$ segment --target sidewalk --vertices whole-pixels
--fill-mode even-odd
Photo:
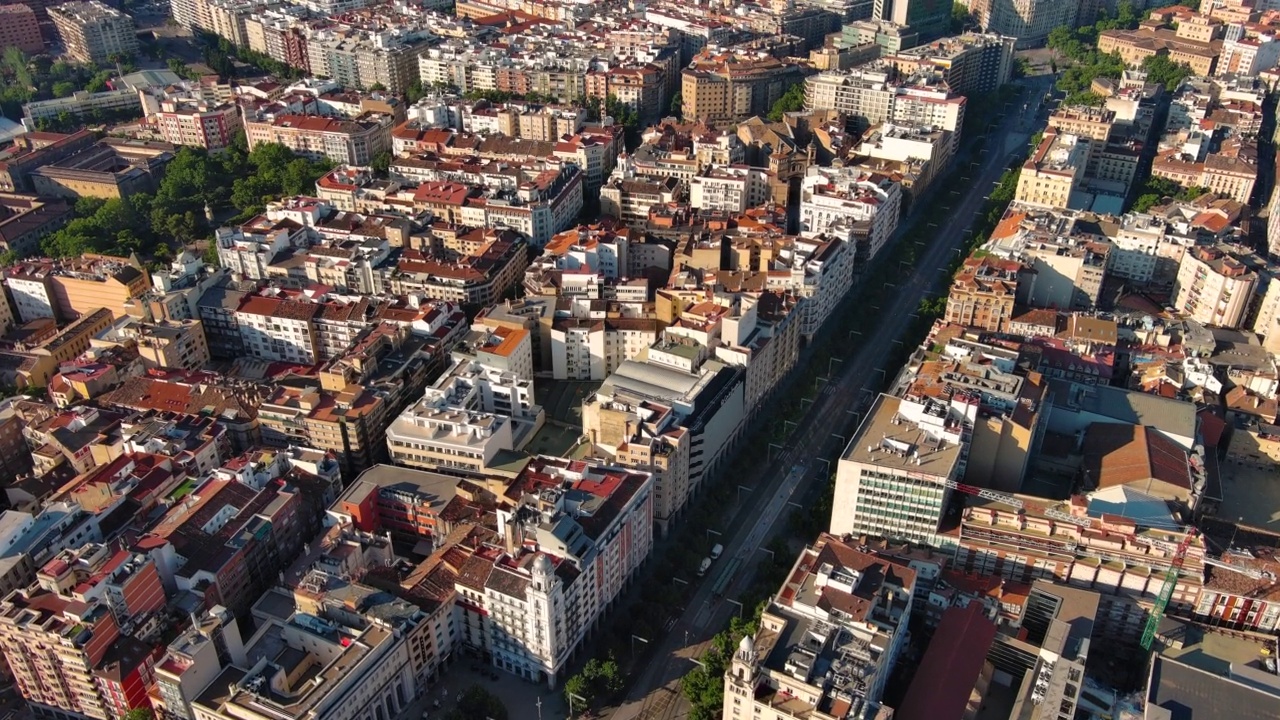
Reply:
[[[549,690],[545,683],[533,683],[492,667],[498,679],[494,681],[489,674],[491,668],[474,664],[466,660],[459,660],[443,673],[441,680],[431,685],[422,696],[415,699],[396,720],[422,720],[425,710],[427,720],[440,717],[455,707],[456,697],[473,685],[479,685],[499,698],[506,706],[510,720],[552,720],[568,718],[568,707],[561,689]],[[484,670],[477,673],[472,667]]]

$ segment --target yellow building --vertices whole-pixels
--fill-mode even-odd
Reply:
[[[1062,134],[1051,128],[1046,133],[1035,153],[1024,163],[1019,179],[1015,199],[1020,202],[1041,207],[1066,209],[1069,204],[1071,194],[1082,177],[1087,166],[1090,143],[1088,139],[1068,134]]]
[[[51,275],[50,280],[54,303],[59,314],[64,317],[75,317],[103,308],[109,309],[114,317],[123,317],[128,314],[126,304],[130,299],[140,297],[150,289],[148,279],[135,260],[123,258],[90,254],[82,257],[62,261]]]

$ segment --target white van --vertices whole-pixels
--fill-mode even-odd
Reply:
[[[701,563],[698,572],[699,577],[705,576],[706,572],[710,567],[712,563],[711,558],[704,558]]]
[[[721,556],[723,552],[723,547],[721,544],[717,544],[710,550],[710,559],[715,560]]]

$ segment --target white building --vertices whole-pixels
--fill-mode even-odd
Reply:
[[[930,545],[942,545],[937,533],[952,491],[945,484],[963,477],[967,461],[969,436],[980,402],[976,393],[958,392],[948,404],[929,397],[916,398],[881,395],[869,411],[837,465],[835,497],[830,527],[833,534],[866,534]]]
[[[1183,255],[1174,286],[1174,307],[1199,323],[1229,328],[1239,328],[1245,319],[1258,284],[1258,275],[1235,253],[1223,246],[1213,247],[1200,246],[1191,249]]]
[[[690,205],[696,209],[715,212],[724,212],[737,215],[749,209],[765,204],[771,197],[771,173],[766,169],[741,166],[712,167],[690,180]]]
[[[655,319],[632,318],[616,318],[602,319],[572,317],[555,319],[550,332],[551,344],[552,371],[554,379],[604,380],[623,362],[637,357],[659,339],[660,333],[659,323]]]
[[[1110,257],[1108,272],[1136,283],[1150,283],[1156,270],[1159,251],[1165,235],[1165,226],[1148,215],[1135,213],[1129,213],[1121,218],[1119,231],[1112,240],[1113,248]]]
[[[802,235],[811,236],[827,233],[841,238],[852,244],[865,247],[865,253],[858,251],[859,260],[874,258],[887,242],[897,227],[901,210],[901,185],[885,176],[863,172],[856,168],[833,168],[812,166],[801,183],[800,221]]]
[[[498,531],[509,542],[508,554],[493,560],[482,583],[460,576],[458,585],[464,624],[479,628],[495,664],[524,678],[556,684],[573,650],[633,578],[635,572],[651,553],[653,538],[653,479],[648,473],[563,459],[539,457],[530,463],[508,492],[516,506],[498,511]]]
[[[918,573],[906,564],[879,557],[824,533],[816,544],[803,550],[789,574],[786,586],[771,599],[760,620],[757,634],[742,639],[725,673],[724,720],[751,720],[764,717],[784,717],[776,712],[785,705],[786,717],[827,717],[857,720],[875,717],[885,685],[908,636],[906,622],[911,616]]]
[[[256,295],[245,296],[234,314],[243,345],[250,355],[266,360],[307,364],[313,364],[320,359],[320,344],[313,321],[321,306],[314,303]]]

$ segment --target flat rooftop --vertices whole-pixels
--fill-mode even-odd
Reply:
[[[876,401],[851,442],[845,449],[842,460],[892,469],[904,472],[914,472],[947,477],[961,456],[961,445],[943,440],[921,425],[899,417],[901,399],[881,394]]]

